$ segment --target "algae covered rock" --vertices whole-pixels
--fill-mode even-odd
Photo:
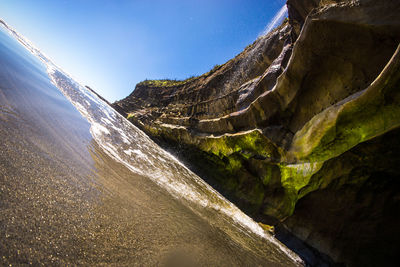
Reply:
[[[337,262],[352,266],[382,264],[390,267],[400,252],[396,245],[399,240],[400,232],[395,225],[400,223],[399,186],[400,116],[400,3],[395,0],[374,1],[370,0],[288,0],[289,19],[276,29],[258,39],[235,58],[203,75],[183,81],[146,81],[139,84],[130,96],[113,104],[116,109],[163,146],[169,149],[210,184],[252,216],[279,226],[276,230],[278,239],[280,229],[288,230],[298,238]],[[351,247],[358,249],[353,254]],[[386,224],[389,229],[381,230]]]

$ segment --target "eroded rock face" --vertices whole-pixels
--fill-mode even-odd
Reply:
[[[275,218],[295,235],[337,262],[343,262],[350,266],[382,264],[388,266],[395,261],[400,232],[394,225],[400,223],[399,187],[400,172],[398,168],[399,157],[400,95],[400,2],[393,0],[326,1],[322,0],[288,0],[289,19],[274,31],[258,39],[235,58],[205,74],[185,81],[147,81],[139,84],[130,96],[113,104],[115,108],[152,137],[175,151],[194,170],[247,212],[260,218]]]
[[[400,241],[398,226],[400,218],[400,194],[399,190],[400,182],[400,152],[398,148],[400,144],[400,129],[397,129],[359,145],[340,155],[325,162],[319,172],[312,176],[309,186],[319,184],[319,189],[308,193],[296,203],[296,208],[293,214],[285,222],[286,226],[297,236],[311,245],[329,253],[335,261],[343,262],[345,258],[349,265],[360,266],[397,266],[398,249],[397,245]],[[302,190],[309,191],[308,187]]]

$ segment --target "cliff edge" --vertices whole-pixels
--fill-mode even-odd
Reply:
[[[329,256],[334,262],[352,266],[395,266],[400,250],[397,245],[400,241],[400,154],[400,5],[398,0],[287,0],[289,18],[273,31],[259,38],[233,59],[203,75],[182,81],[161,80],[140,82],[129,97],[114,103],[113,107],[158,142],[172,150],[212,185],[252,216],[264,222],[276,224],[283,232],[288,231],[308,245]],[[319,264],[310,256],[304,255],[311,265]]]

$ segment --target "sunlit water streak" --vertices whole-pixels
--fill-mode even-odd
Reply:
[[[275,28],[281,24],[284,19],[288,16],[288,10],[286,4],[282,6],[282,7],[276,14],[268,24],[265,29],[260,35],[261,36],[265,35],[272,31]]]
[[[43,61],[47,68],[48,73],[53,82],[87,120],[91,125],[91,134],[96,141],[108,155],[124,165],[133,172],[148,177],[156,183],[167,190],[175,198],[187,201],[199,206],[217,211],[227,216],[246,230],[267,240],[278,247],[294,261],[301,263],[301,259],[295,254],[284,246],[272,236],[264,231],[260,226],[217,192],[200,178],[188,169],[175,158],[157,145],[146,135],[91,92],[74,80],[54,64],[26,39],[6,25],[10,33],[18,40],[33,54]],[[275,22],[283,15],[276,16]]]

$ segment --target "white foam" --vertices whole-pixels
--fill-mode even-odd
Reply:
[[[94,135],[98,137],[104,135],[102,134],[106,134],[109,135],[110,133],[110,132],[107,128],[102,125],[98,123],[92,123],[91,128],[92,132],[93,130]]]

